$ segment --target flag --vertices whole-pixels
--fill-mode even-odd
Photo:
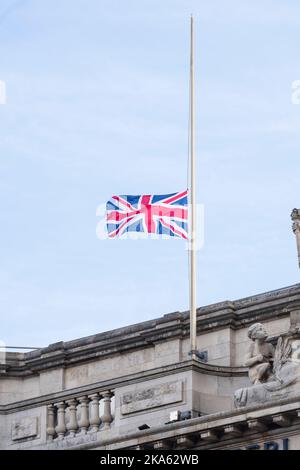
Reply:
[[[110,238],[120,237],[127,232],[137,232],[150,233],[188,239],[188,229],[187,225],[188,217],[187,201],[188,189],[182,192],[162,195],[126,195],[114,196],[107,202],[106,209],[106,213],[107,231]]]

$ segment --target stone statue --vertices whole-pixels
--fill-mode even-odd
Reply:
[[[262,324],[256,323],[249,328],[248,333],[249,338],[253,340],[246,356],[245,365],[249,367],[249,378],[253,385],[248,387],[237,390],[234,395],[234,402],[236,407],[261,404],[269,400],[281,398],[286,398],[300,394],[300,332],[299,328],[292,328],[287,332],[279,336],[276,347],[275,352],[273,346],[267,342],[267,334]]]
[[[274,348],[271,343],[266,342],[267,334],[264,326],[260,323],[255,323],[248,329],[248,337],[253,341],[249,347],[245,360],[245,366],[249,368],[249,377],[251,382],[256,385],[257,384],[265,382],[272,377],[272,372],[274,352]]]
[[[298,256],[298,263],[300,268],[300,209],[298,209],[294,208],[291,214],[292,223],[293,221],[292,228],[294,233],[296,237],[297,246]]]

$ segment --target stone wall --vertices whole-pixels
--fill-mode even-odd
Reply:
[[[298,315],[300,302],[300,285],[290,287],[232,302],[228,301],[204,307],[197,310],[197,342],[199,350],[207,352],[208,363],[189,360],[189,312],[176,312],[150,321],[72,341],[56,343],[42,349],[24,354],[8,354],[1,365],[0,382],[0,448],[16,448],[46,446],[61,448],[84,445],[98,440],[99,432],[102,439],[119,439],[123,435],[136,432],[141,424],[147,424],[150,428],[167,423],[172,411],[191,412],[191,418],[195,420],[199,416],[210,416],[215,413],[234,412],[233,395],[235,390],[249,385],[247,371],[243,366],[245,351],[249,342],[246,329],[253,323],[259,321],[264,323],[270,336],[274,338],[288,329],[292,318]]]

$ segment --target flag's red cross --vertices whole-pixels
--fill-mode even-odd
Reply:
[[[175,205],[176,202],[187,196],[187,190],[179,193],[153,203],[152,200],[153,196],[149,195],[145,195],[141,196],[136,208],[131,205],[127,200],[120,196],[113,196],[112,199],[120,208],[120,210],[112,210],[107,213],[107,223],[119,224],[117,228],[109,233],[109,237],[114,237],[123,232],[126,228],[133,220],[142,220],[145,232],[152,233],[157,233],[157,223],[159,222],[166,228],[175,235],[187,239],[187,234],[185,230],[173,221],[187,222],[188,216],[188,209],[184,206],[179,204]]]

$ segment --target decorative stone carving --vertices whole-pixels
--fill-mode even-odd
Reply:
[[[195,439],[189,436],[181,436],[177,438],[176,444],[178,448],[181,448],[186,449],[192,447],[195,443]]]
[[[291,421],[290,417],[287,416],[283,414],[280,414],[273,416],[272,420],[274,421],[272,422],[282,427],[286,427],[291,425]]]
[[[182,401],[183,385],[181,380],[176,382],[169,382],[147,388],[140,389],[123,395],[121,399],[121,410],[123,415],[157,407],[160,406]]]
[[[291,217],[292,221],[296,221],[300,220],[300,209],[294,208],[291,214]]]
[[[29,417],[21,419],[18,421],[14,421],[12,424],[12,440],[14,441],[27,438],[33,438],[37,436],[38,434],[38,418],[36,417],[32,418]]]
[[[214,430],[208,430],[200,433],[200,438],[209,442],[210,441],[214,441],[218,440],[218,436],[216,431]]]
[[[298,256],[298,262],[300,267],[300,209],[298,209],[294,208],[291,214],[292,224],[292,228],[294,233],[296,237],[297,246]]]
[[[264,422],[258,419],[251,419],[247,421],[248,427],[251,430],[258,432],[264,432],[267,430],[267,426],[264,423]]]
[[[161,440],[156,442],[155,442],[153,446],[154,450],[159,450],[159,451],[163,450],[167,450],[172,448],[172,442],[167,440]]]
[[[250,380],[253,384],[257,384],[265,382],[269,379],[272,374],[272,365],[274,353],[274,349],[272,345],[266,342],[267,333],[264,327],[261,323],[255,323],[249,328],[248,333],[249,338],[253,341],[249,348],[247,353],[245,362],[245,366],[249,367],[249,376]]]
[[[249,328],[250,338],[254,333],[254,341],[256,340],[255,335],[260,337],[260,343],[257,350],[252,344],[246,358],[246,363],[249,367],[249,376],[254,386],[237,390],[234,395],[235,407],[242,407],[255,404],[261,404],[272,399],[285,398],[296,395],[300,393],[300,330],[296,327],[292,328],[286,333],[280,336],[277,342],[273,360],[270,356],[268,362],[264,351],[267,351],[267,344],[266,337],[263,339],[263,328],[259,327],[254,328],[256,324]],[[264,358],[257,357],[260,353]],[[262,368],[258,366],[265,364]],[[253,357],[253,363],[250,361]]]
[[[239,436],[243,433],[238,425],[228,425],[224,427],[224,434],[227,435],[234,437],[237,436]]]
[[[292,228],[292,229],[295,234],[300,231],[300,221],[298,220],[294,222],[293,221]]]

